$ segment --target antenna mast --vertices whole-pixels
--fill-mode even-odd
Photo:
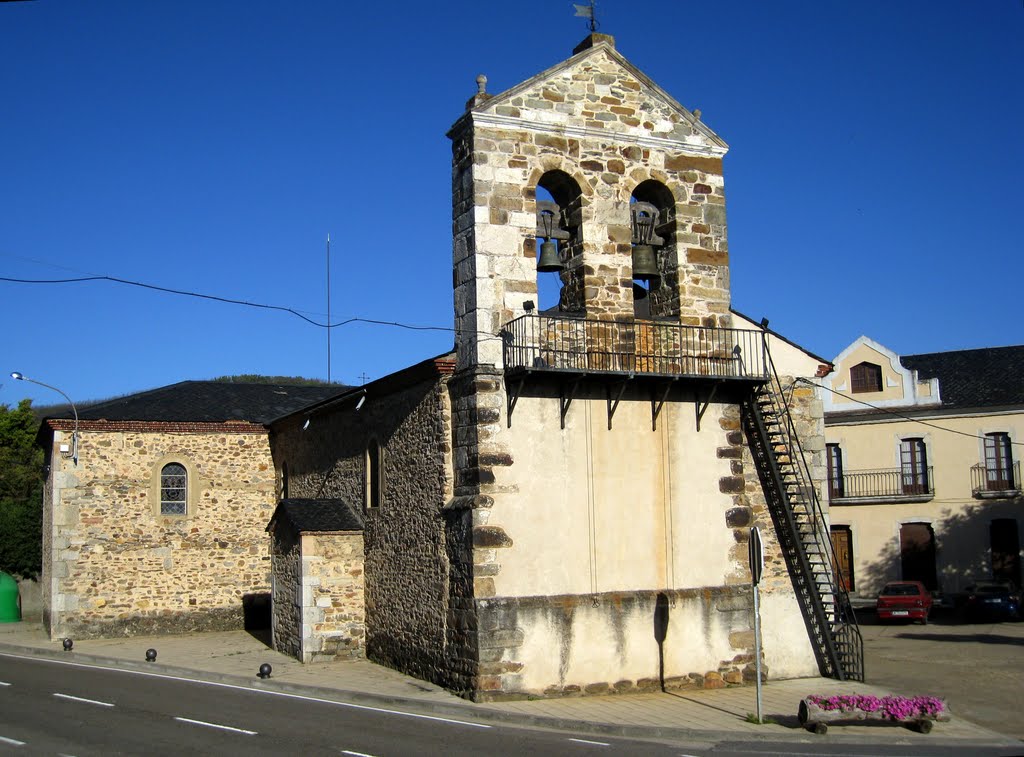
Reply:
[[[326,273],[327,297],[327,382],[331,384],[331,308],[330,285],[330,236],[328,232],[326,244]]]

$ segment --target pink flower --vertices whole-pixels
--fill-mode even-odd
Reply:
[[[827,697],[816,695],[809,695],[805,700],[824,710],[849,712],[860,711],[872,713],[881,711],[884,717],[893,720],[902,720],[937,716],[945,710],[945,705],[942,699],[924,696],[909,698],[893,695],[880,698],[870,695],[838,695]]]

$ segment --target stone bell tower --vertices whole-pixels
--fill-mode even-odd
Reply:
[[[707,389],[707,372],[740,378],[758,352],[722,338],[731,321],[722,160],[728,145],[616,51],[612,37],[592,33],[562,62],[496,96],[486,92],[486,77],[477,78],[478,90],[452,128],[453,276],[457,363],[451,383],[454,495],[444,509],[451,574],[447,648],[455,672],[450,687],[483,697],[497,691],[572,690],[570,680],[644,679],[647,662],[625,655],[615,673],[580,667],[558,673],[536,651],[554,616],[568,623],[559,643],[568,666],[574,639],[620,624],[623,596],[629,600],[633,621],[646,637],[658,591],[688,589],[688,604],[731,591],[694,589],[694,572],[682,564],[700,551],[665,525],[689,508],[688,529],[708,550],[704,523],[693,520],[693,502],[705,513],[732,506],[737,449],[717,450],[738,443],[735,422],[711,423],[720,408],[704,417],[716,430],[691,438],[695,391]],[[706,531],[720,541],[702,561],[701,572],[720,584],[734,567],[736,542],[714,515]],[[538,312],[538,272],[557,272],[560,286],[557,306]],[[589,608],[571,621],[560,603]],[[726,637],[746,621],[731,615]],[[681,473],[680,448],[694,473]],[[720,489],[721,477],[730,478],[730,492]]]
[[[478,91],[448,134],[453,142],[453,281],[459,367],[502,364],[501,329],[537,301],[537,239],[557,242],[555,265],[560,271],[559,312],[592,319],[621,321],[646,317],[708,327],[730,325],[729,271],[722,166],[727,145],[701,122],[699,112],[688,111],[616,51],[612,36],[591,33],[569,59],[500,94],[487,94],[485,77],[478,77]],[[537,202],[537,187],[545,188],[555,202]]]

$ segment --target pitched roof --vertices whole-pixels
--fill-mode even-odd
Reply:
[[[516,97],[535,91],[539,93],[544,85],[560,78],[573,79],[576,66],[582,68],[575,75],[594,76],[593,72],[585,66],[588,59],[603,57],[620,73],[633,79],[645,88],[646,104],[645,110],[654,110],[656,104],[667,109],[692,131],[687,139],[671,138],[680,145],[684,144],[694,152],[708,152],[720,156],[728,150],[728,145],[693,113],[679,103],[669,94],[615,49],[613,38],[607,35],[591,35],[575,49],[571,57],[496,95],[483,95],[470,100],[470,110],[460,118],[460,122],[470,114],[475,119],[484,116],[498,116],[498,107],[507,105]],[[509,116],[509,123],[527,124],[535,128],[546,124],[563,132],[570,128],[570,123],[579,120],[579,115],[546,110],[540,119],[530,114],[530,107],[518,107],[521,117]],[[654,136],[665,139],[670,137],[664,134],[652,134],[646,127],[626,128],[620,124],[614,128],[606,124],[602,130],[602,139],[620,138],[633,139]],[[448,134],[456,130],[458,122]]]
[[[353,507],[341,499],[307,499],[291,498],[280,501],[266,529],[270,531],[279,523],[288,524],[296,533],[335,531],[363,531],[364,521],[361,510]]]
[[[998,347],[902,356],[900,360],[904,367],[918,372],[919,379],[938,378],[942,408],[994,407],[999,406],[1024,405],[1024,345]]]
[[[333,385],[302,386],[281,384],[233,383],[209,381],[186,381],[92,405],[79,410],[79,418],[85,420],[217,423],[228,421],[246,421],[259,424],[267,424],[279,417],[348,390],[347,386]],[[70,417],[66,412],[59,417]]]

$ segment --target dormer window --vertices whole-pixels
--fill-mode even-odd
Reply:
[[[863,362],[852,367],[850,371],[851,381],[851,389],[852,393],[860,393],[877,392],[882,391],[882,374],[880,365],[867,362]]]

